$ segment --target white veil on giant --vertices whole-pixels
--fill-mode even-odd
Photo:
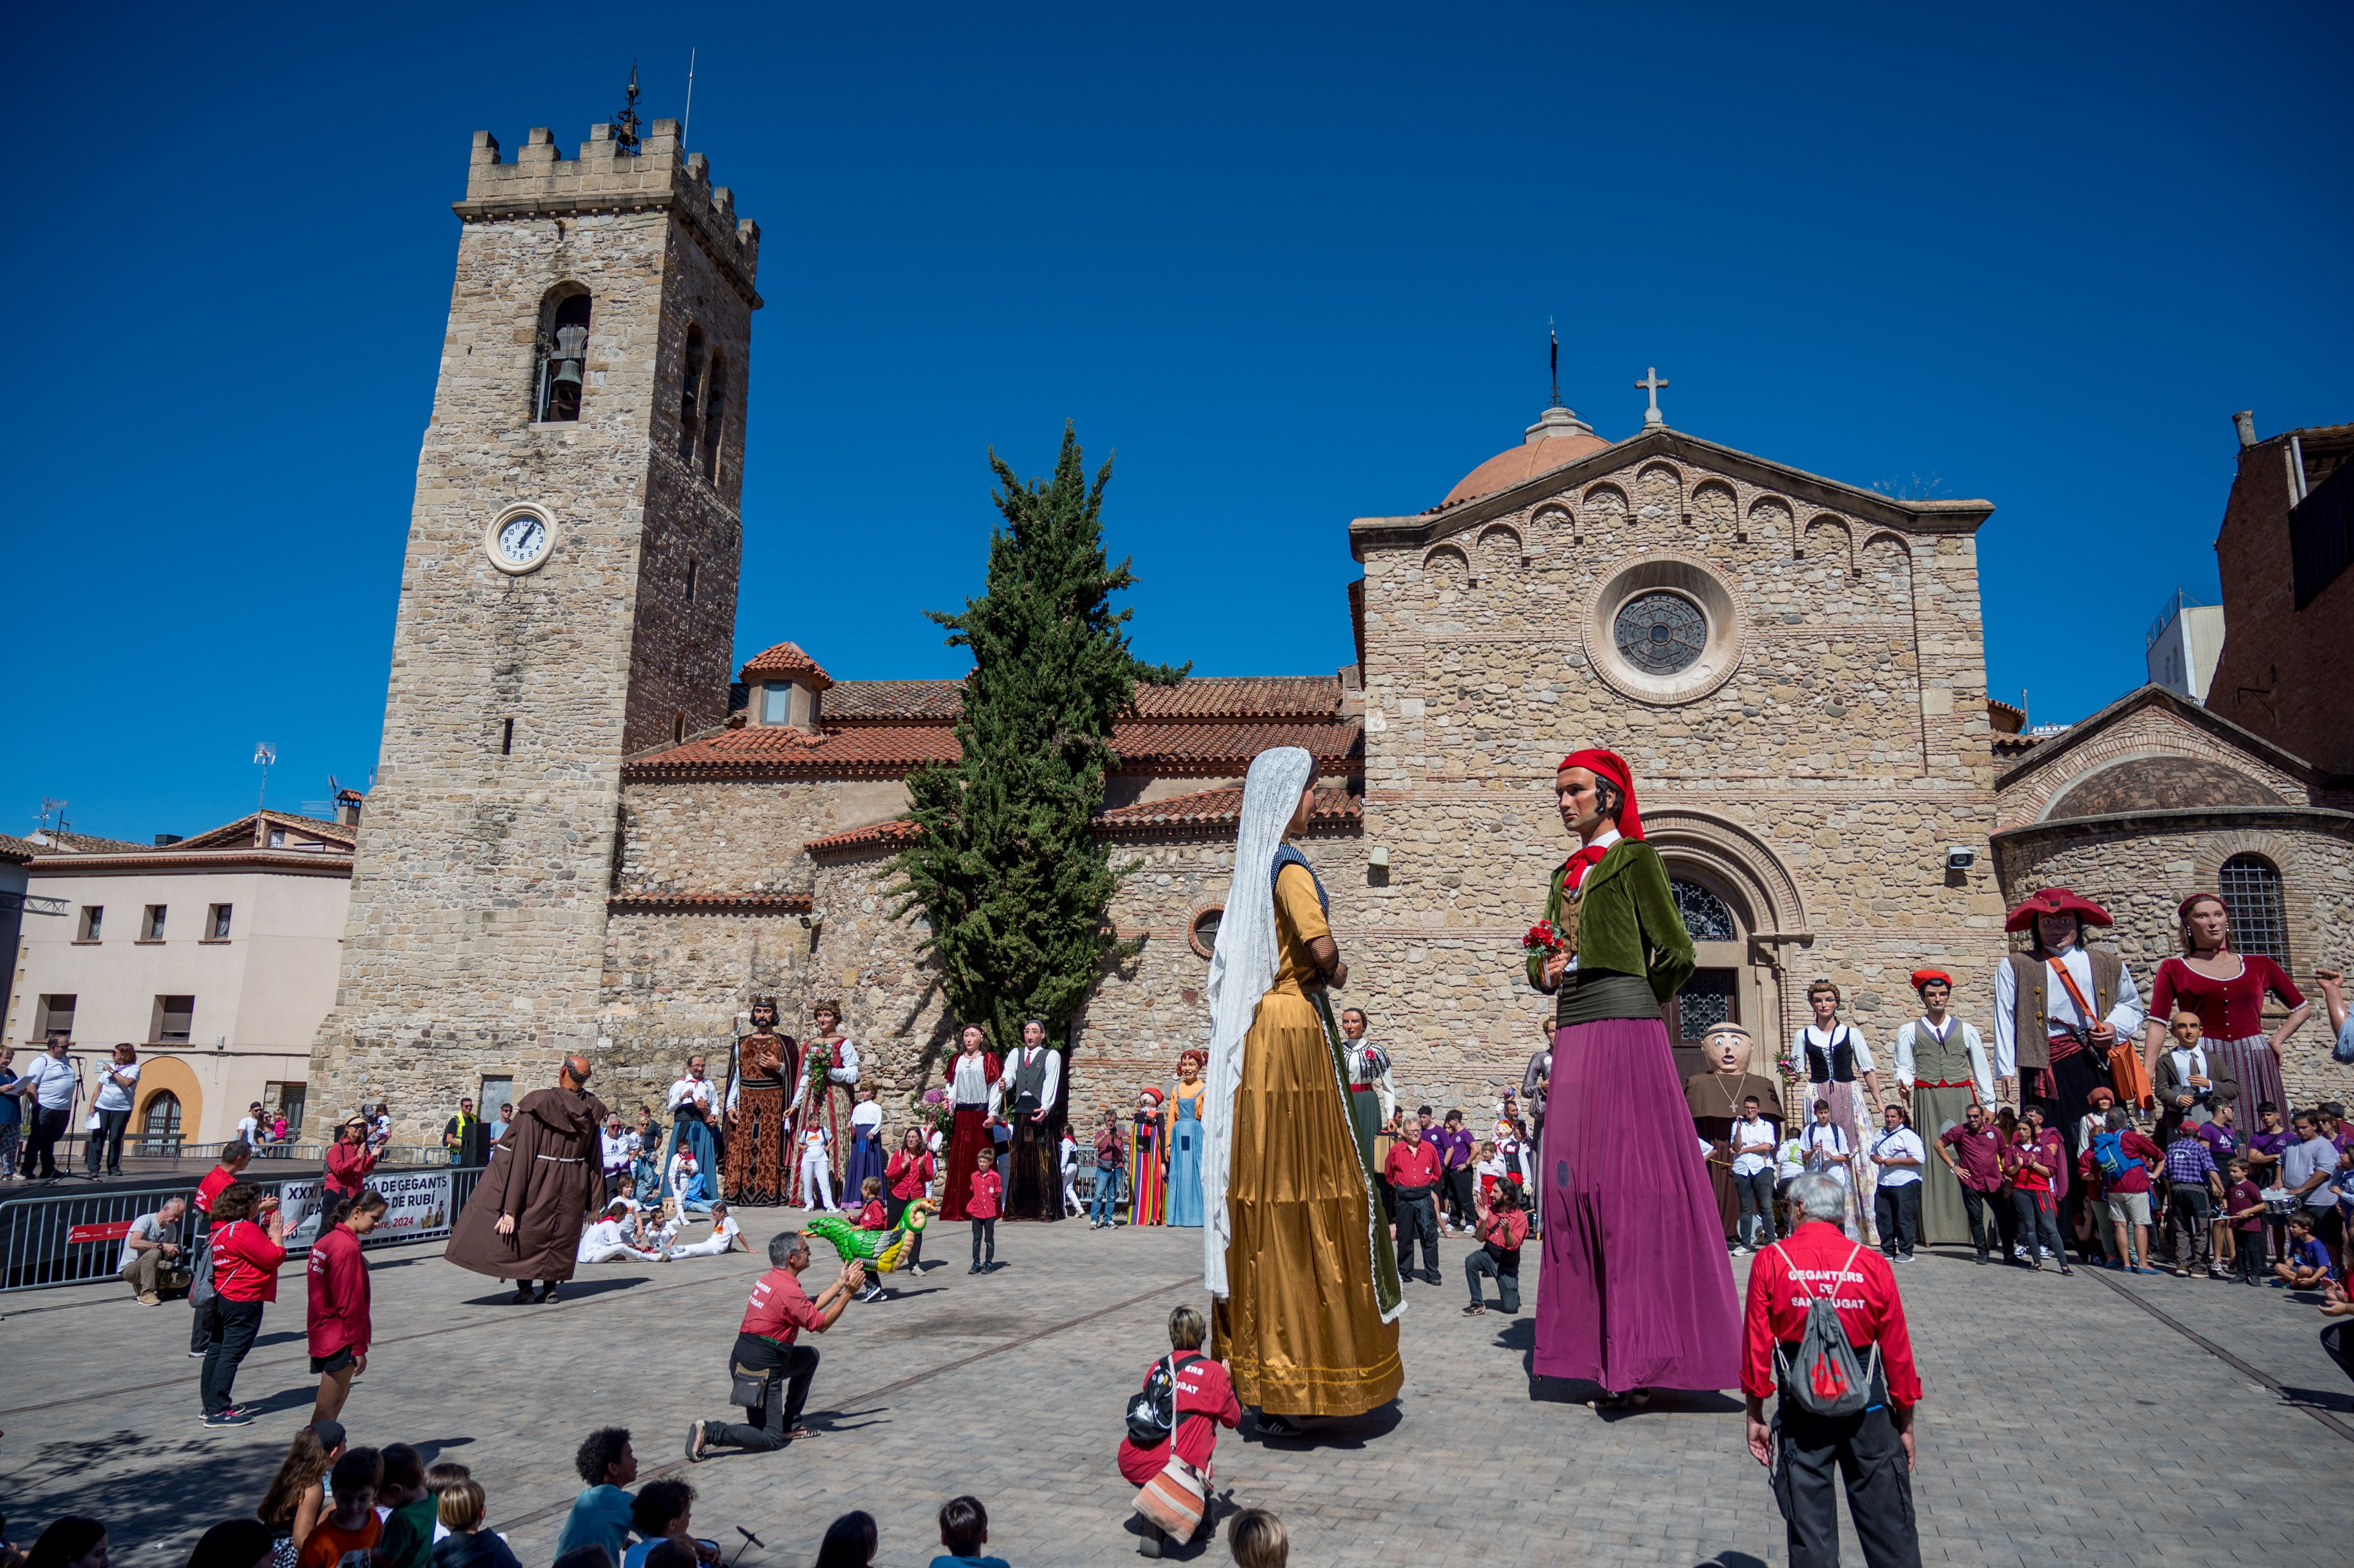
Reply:
[[[1215,941],[1208,987],[1213,1029],[1205,1073],[1202,1173],[1204,1227],[1204,1281],[1213,1297],[1223,1300],[1229,1292],[1225,1254],[1233,1232],[1227,1200],[1235,1094],[1241,1075],[1244,1044],[1261,999],[1273,985],[1280,959],[1273,902],[1273,863],[1303,792],[1314,776],[1315,759],[1303,748],[1284,746],[1265,751],[1254,758],[1246,775],[1231,883]]]

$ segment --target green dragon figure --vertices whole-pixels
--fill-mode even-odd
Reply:
[[[831,1244],[843,1262],[859,1261],[872,1266],[878,1274],[895,1270],[907,1255],[909,1242],[922,1232],[939,1205],[928,1199],[908,1204],[898,1228],[876,1231],[857,1228],[837,1216],[820,1214],[805,1221],[802,1230]]]

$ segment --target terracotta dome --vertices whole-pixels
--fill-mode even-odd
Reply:
[[[1523,443],[1491,457],[1458,482],[1441,504],[1450,505],[1504,490],[1613,444],[1598,437],[1568,408],[1557,405],[1543,411],[1538,422],[1527,428]]]

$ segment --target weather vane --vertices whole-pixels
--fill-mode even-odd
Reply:
[[[633,60],[631,76],[626,90],[626,104],[611,118],[614,142],[626,153],[636,155],[640,151],[640,119],[636,111],[636,104],[640,95],[637,62]]]

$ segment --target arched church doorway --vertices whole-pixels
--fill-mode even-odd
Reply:
[[[1760,1038],[1760,1062],[1772,1048],[1772,1028],[1762,1024],[1763,999],[1749,977],[1751,921],[1739,893],[1700,872],[1670,863],[1670,889],[1679,913],[1695,947],[1695,969],[1686,984],[1668,1003],[1668,1023],[1680,1076],[1702,1071],[1701,1042],[1709,1027],[1724,1021],[1741,1023]]]

